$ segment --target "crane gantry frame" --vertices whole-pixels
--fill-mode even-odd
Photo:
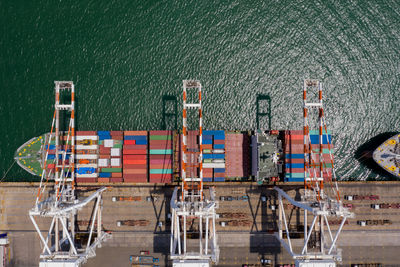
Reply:
[[[39,266],[47,267],[66,266],[79,266],[89,258],[95,256],[95,248],[100,247],[102,242],[109,238],[111,234],[105,233],[102,229],[102,194],[106,189],[104,186],[85,199],[81,200],[77,199],[75,192],[75,163],[74,159],[75,153],[75,87],[72,81],[55,81],[55,107],[51,129],[45,146],[46,152],[44,158],[43,169],[40,183],[34,206],[29,212],[29,216],[39,236],[43,246],[43,250],[40,256],[40,261]],[[75,237],[75,217],[78,211],[88,205],[91,201],[95,201],[94,210],[92,218],[89,225],[89,235],[87,243],[82,245],[82,249],[77,247]],[[51,222],[48,228],[46,239],[43,235],[38,224],[37,218],[51,218]],[[55,157],[53,161],[54,168],[48,168],[48,158],[50,146],[54,137],[55,143]],[[68,131],[60,131],[60,114],[62,111],[67,118],[69,115]],[[63,103],[62,95],[68,91],[71,93],[70,103]],[[54,191],[49,190],[48,183],[54,179]],[[44,200],[44,194],[48,192],[50,196]],[[94,226],[96,221],[97,227]]]
[[[202,87],[199,81],[195,80],[183,80],[183,121],[182,144],[182,182],[180,195],[178,193],[179,187],[176,187],[171,198],[171,211],[172,215],[171,232],[170,257],[174,262],[172,264],[192,263],[193,261],[204,264],[203,266],[207,266],[211,262],[218,263],[219,255],[219,249],[217,243],[217,236],[215,227],[216,215],[216,208],[218,208],[218,203],[215,199],[215,193],[214,188],[210,188],[208,198],[206,198],[203,189],[202,154],[203,156],[202,143]],[[199,150],[188,149],[187,145],[188,127],[187,121],[188,111],[191,109],[198,110],[199,118]],[[198,251],[188,251],[187,230],[187,224],[190,223],[198,225],[197,231],[199,234],[199,241],[197,247]],[[197,90],[198,99],[198,103],[188,103],[188,90]],[[199,172],[194,172],[195,168]]]
[[[278,232],[275,234],[282,244],[296,261],[296,266],[305,266],[308,264],[322,263],[331,266],[336,266],[336,261],[341,262],[341,250],[337,247],[336,243],[347,218],[351,218],[355,215],[344,207],[341,200],[334,170],[333,159],[330,148],[331,142],[328,135],[324,114],[322,94],[322,85],[318,80],[304,80],[303,91],[303,105],[304,125],[303,129],[304,153],[304,192],[302,196],[301,201],[297,201],[292,198],[281,189],[277,187],[274,188],[278,192],[279,208],[279,217]],[[282,199],[287,199],[290,203],[299,208],[304,210],[303,218],[304,220],[304,242],[300,253],[294,251],[290,237],[290,228],[287,221]],[[317,110],[318,112],[318,137],[317,151],[313,150],[311,146],[310,123],[309,116],[311,112]],[[327,170],[323,155],[323,146],[324,136],[329,149],[329,157],[332,168],[332,174]],[[327,217],[342,217],[341,223],[334,236]],[[318,97],[318,102],[310,102],[307,98],[307,93],[311,90],[317,91]],[[319,237],[317,249],[310,245],[310,238],[312,233],[318,233],[317,237]],[[308,224],[308,212],[314,216],[310,226]],[[327,183],[331,191],[328,193],[324,187],[324,182]],[[326,226],[330,239],[325,238]],[[283,236],[283,230],[286,234],[286,237]]]

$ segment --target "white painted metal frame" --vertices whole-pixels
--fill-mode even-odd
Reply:
[[[279,215],[278,232],[274,234],[280,241],[283,246],[284,246],[294,259],[311,260],[324,260],[341,261],[341,250],[338,248],[336,243],[346,220],[355,216],[340,204],[334,200],[323,202],[321,206],[317,205],[313,208],[312,204],[318,203],[304,202],[299,202],[294,200],[281,189],[277,187],[273,188],[278,192],[279,208]],[[290,228],[287,221],[282,199],[283,198],[287,199],[291,204],[304,210],[304,243],[301,252],[296,253],[293,249],[292,241],[290,238]],[[323,236],[322,240],[320,252],[309,252],[307,249],[312,232],[316,229],[315,225],[319,223],[323,220],[327,227],[327,231],[323,230],[320,223],[320,235],[324,236],[326,231],[328,232],[330,239],[330,243]],[[328,217],[336,217],[343,218],[340,225],[334,236],[329,224]],[[308,212],[314,216],[310,225],[308,224],[307,220]],[[286,231],[286,238],[283,237],[283,231]],[[309,227],[310,231],[308,231],[308,225]]]
[[[209,199],[206,199],[203,194],[203,183],[202,160],[203,156],[202,137],[202,87],[199,81],[195,80],[183,80],[183,119],[182,150],[182,179],[181,194],[178,194],[179,187],[175,188],[171,201],[171,212],[172,216],[171,229],[170,252],[170,258],[175,261],[181,263],[186,261],[193,263],[193,260],[200,262],[211,261],[217,264],[219,260],[219,248],[217,244],[217,235],[215,226],[216,218],[216,210],[219,204],[215,200],[215,195],[214,188],[210,188],[209,193]],[[186,169],[189,155],[193,155],[187,149],[187,136],[188,132],[187,117],[187,109],[197,109],[199,113],[199,148],[198,159],[199,177],[188,177]],[[187,248],[187,221],[195,219],[198,224],[199,239],[198,246],[199,251],[189,252]],[[187,103],[187,89],[198,90],[198,103]]]
[[[75,153],[75,88],[73,82],[69,81],[55,81],[55,109],[50,134],[46,143],[47,146],[44,161],[42,175],[34,207],[29,211],[29,215],[43,245],[43,250],[40,258],[42,262],[50,262],[62,266],[66,262],[70,263],[74,262],[77,266],[85,262],[90,257],[95,257],[95,248],[101,246],[101,243],[111,237],[111,235],[102,231],[102,194],[106,189],[105,187],[101,188],[91,195],[82,201],[76,200],[75,191],[75,163],[74,159]],[[87,244],[84,248],[78,249],[75,244],[75,217],[78,211],[90,203],[92,200],[96,200],[92,220],[89,227],[89,236]],[[59,120],[60,112],[64,112],[70,116],[67,135],[62,151],[59,137],[61,133]],[[54,171],[46,169],[50,144],[53,138],[55,139],[55,166]],[[52,218],[51,223],[45,239],[43,236],[35,217],[43,217]],[[71,103],[67,104],[60,103],[60,92],[71,91]],[[44,195],[47,191],[47,184],[49,180],[54,180],[54,191],[50,192],[48,199],[42,200]],[[97,238],[91,238],[95,232]],[[97,231],[94,225],[97,220]],[[70,160],[66,162],[68,154]],[[55,133],[52,132],[55,126]],[[71,148],[70,152],[66,151]]]
[[[208,260],[217,264],[219,260],[219,248],[217,244],[217,235],[215,226],[217,202],[215,200],[215,193],[213,188],[210,188],[210,200],[195,203],[191,202],[181,202],[178,198],[178,187],[176,187],[173,193],[170,204],[171,206],[172,217],[171,228],[170,251],[170,258],[173,260]],[[186,224],[187,220],[197,218],[199,221],[199,243],[198,241],[199,252],[188,252],[187,247],[187,233]],[[203,237],[203,232],[205,236]]]

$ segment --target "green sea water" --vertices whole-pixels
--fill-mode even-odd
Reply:
[[[181,128],[181,96],[183,79],[197,79],[202,82],[204,93],[204,129],[245,130],[259,128],[284,129],[300,129],[302,125],[302,85],[304,77],[323,80],[327,124],[333,135],[338,176],[361,179],[385,177],[364,165],[357,155],[359,148],[374,137],[385,133],[400,131],[400,1],[133,1],[18,1],[0,1],[0,180],[13,162],[14,151],[27,140],[50,130],[53,111],[55,80],[73,80],[76,86],[78,130],[121,130]],[[32,178],[15,164],[7,175],[8,181]]]

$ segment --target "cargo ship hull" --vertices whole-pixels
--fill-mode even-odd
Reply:
[[[373,153],[373,158],[376,163],[391,174],[397,177],[400,177],[400,134],[396,134],[388,139],[377,148]]]
[[[182,136],[178,131],[167,131],[75,131],[75,178],[77,183],[169,183],[178,182],[181,176]],[[202,147],[203,151],[202,166],[203,182],[256,181],[260,183],[281,181],[292,182],[304,181],[304,146],[302,142],[303,135],[302,131],[250,131],[246,132],[215,130],[204,130],[202,134]],[[49,143],[50,132],[39,137],[31,139],[17,150],[16,160],[20,166],[33,175],[41,175],[43,168],[50,170],[55,168],[55,147],[54,134]],[[195,153],[199,151],[199,138],[198,131],[188,131],[187,150]],[[24,156],[29,149],[30,155],[36,155],[30,162],[24,161]],[[199,176],[199,169],[189,167],[187,171]],[[324,158],[328,153],[328,146],[324,144]],[[68,137],[61,133],[60,140],[66,141]],[[62,145],[58,149],[62,151],[66,148],[71,152],[70,148]],[[318,140],[312,138],[312,143]],[[68,165],[68,154],[66,158]]]

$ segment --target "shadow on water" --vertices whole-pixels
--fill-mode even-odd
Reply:
[[[256,119],[257,129],[271,130],[271,99],[269,95],[257,94],[256,103]],[[261,127],[260,129],[260,125],[261,123]]]
[[[177,97],[172,95],[163,95],[162,98],[162,130],[176,130],[177,128],[177,120],[178,116],[177,111]]]
[[[387,172],[374,161],[372,157],[374,150],[385,141],[396,134],[396,132],[384,132],[370,139],[366,142],[358,147],[353,157],[360,162],[364,166],[372,170],[374,173],[384,177],[385,180],[398,180],[398,178],[394,176]]]

